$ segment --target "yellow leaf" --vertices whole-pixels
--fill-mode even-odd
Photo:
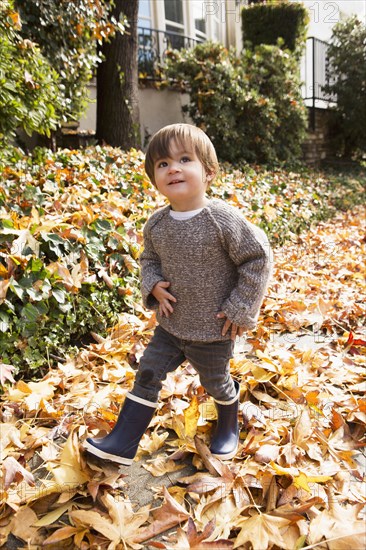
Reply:
[[[196,434],[197,430],[197,426],[198,420],[200,416],[198,401],[197,396],[193,396],[189,407],[184,410],[185,432],[186,437],[190,438],[194,438]]]
[[[62,515],[63,514],[70,508],[71,504],[72,503],[68,502],[67,503],[50,512],[46,514],[40,519],[33,524],[34,526],[38,527],[42,527],[50,525],[57,521]]]
[[[48,467],[52,472],[57,483],[61,488],[67,485],[70,489],[83,484],[90,479],[83,469],[80,462],[80,456],[77,437],[75,432],[73,432],[66,441],[59,458],[59,463],[54,466],[50,463]]]
[[[333,479],[332,477],[328,476],[308,476],[304,473],[302,472],[301,471],[299,475],[294,477],[293,480],[295,487],[299,489],[303,489],[308,492],[311,493],[311,488],[309,487],[309,483],[324,483],[328,481]]]
[[[251,368],[251,370],[252,374],[256,380],[262,382],[266,382],[270,380],[275,376],[276,376],[276,372],[269,372],[269,371],[255,365]]]
[[[278,475],[288,475],[293,477],[299,475],[299,473],[298,469],[293,467],[287,468],[282,467],[276,464],[276,463],[272,461],[271,460],[270,465],[275,471]]]

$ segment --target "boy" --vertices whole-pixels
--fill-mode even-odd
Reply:
[[[206,191],[218,171],[218,163],[215,150],[207,135],[200,129],[187,124],[173,124],[162,129],[153,136],[146,153],[145,167],[150,180],[169,201],[169,205],[156,211],[147,222],[144,229],[144,250],[140,258],[141,264],[142,298],[145,306],[156,310],[158,324],[141,360],[132,391],[127,395],[115,427],[106,437],[99,439],[87,439],[85,445],[87,451],[99,457],[127,465],[131,464],[142,436],[149,424],[157,405],[158,395],[167,373],[173,371],[187,359],[197,371],[202,385],[215,400],[218,416],[216,428],[211,441],[211,453],[222,459],[229,459],[236,455],[239,437],[238,419],[239,385],[230,375],[229,364],[235,339],[248,329],[254,329],[270,273],[270,248],[265,234],[246,220],[239,211],[220,200],[206,198]]]

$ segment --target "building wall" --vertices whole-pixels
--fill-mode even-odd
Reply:
[[[144,147],[150,136],[164,126],[170,124],[178,122],[190,122],[188,116],[184,116],[182,112],[182,108],[189,100],[188,94],[183,94],[179,92],[166,89],[162,90],[158,90],[150,86],[151,87],[139,87],[139,94],[140,122],[141,138],[141,142]],[[96,83],[94,80],[89,87],[89,93],[91,102],[85,115],[80,121],[79,130],[82,132],[94,132],[96,128]]]
[[[151,136],[161,128],[169,124],[180,122],[190,122],[189,118],[182,113],[182,106],[188,102],[189,98],[188,94],[183,94],[179,92],[166,89],[164,90],[158,90],[151,88],[139,89],[141,142],[144,147]]]

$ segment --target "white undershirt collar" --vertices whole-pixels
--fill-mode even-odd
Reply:
[[[195,210],[181,212],[179,211],[170,210],[170,215],[173,219],[178,220],[187,220],[192,218],[198,214],[203,210],[203,207]]]

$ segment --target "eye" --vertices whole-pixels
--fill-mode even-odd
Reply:
[[[161,161],[157,163],[157,167],[159,168],[163,168],[167,166],[167,162],[165,161]]]
[[[191,158],[190,160],[190,157],[186,156],[184,156],[181,158],[181,162],[183,163],[190,162]]]

